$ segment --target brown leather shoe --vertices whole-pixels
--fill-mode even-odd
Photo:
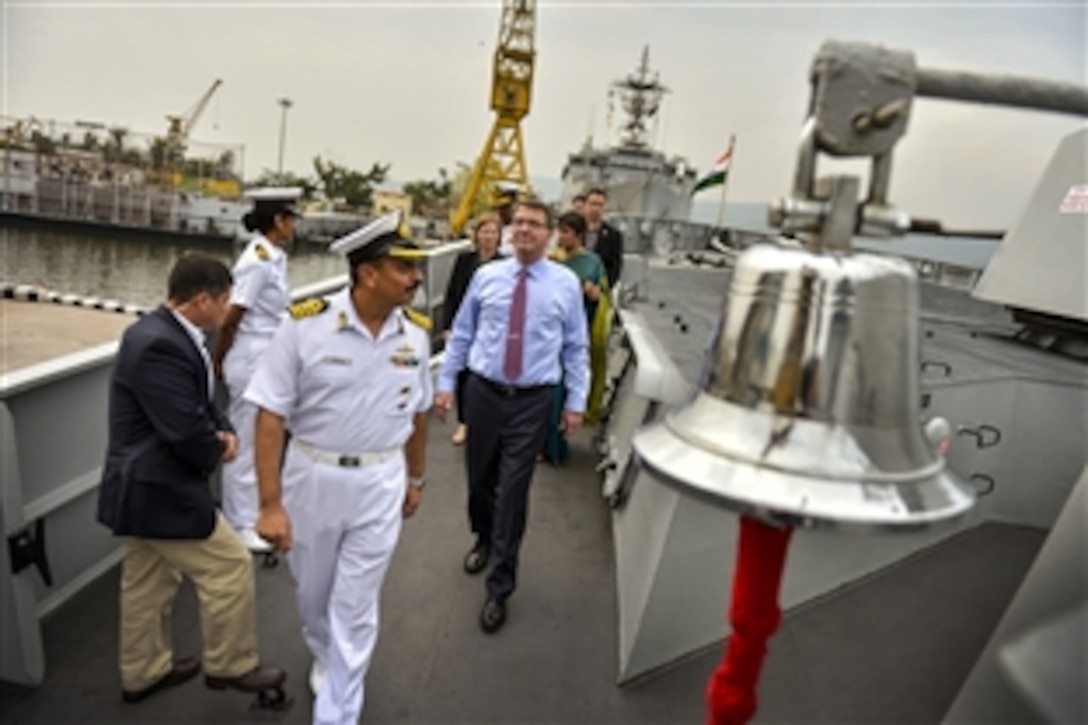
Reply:
[[[195,677],[200,670],[200,666],[195,658],[184,658],[176,661],[170,671],[149,687],[136,691],[122,690],[122,700],[127,703],[138,703],[160,690],[179,685]]]
[[[266,667],[258,666],[249,672],[237,677],[229,678],[206,675],[205,680],[207,687],[218,690],[230,688],[244,692],[256,693],[280,686],[286,679],[285,671],[276,667]]]

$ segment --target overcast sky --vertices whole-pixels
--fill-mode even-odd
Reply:
[[[192,134],[198,140],[244,143],[247,176],[276,166],[280,120],[279,96],[295,102],[288,114],[285,167],[307,173],[318,154],[358,168],[379,161],[391,163],[395,179],[433,178],[438,167],[475,159],[491,122],[488,90],[502,2],[165,2],[0,1],[0,112],[6,115],[93,121],[156,133],[165,130],[164,114],[188,110],[217,77],[225,82]],[[1083,2],[652,2],[539,2],[534,107],[524,127],[529,169],[534,177],[559,178],[567,153],[581,146],[594,118],[596,141],[604,142],[608,84],[634,68],[644,44],[669,89],[658,139],[664,148],[704,168],[723,150],[730,132],[737,135],[736,160],[728,191],[732,201],[764,202],[788,192],[808,91],[807,73],[815,52],[825,39],[873,42],[914,52],[919,66],[1026,75],[1085,83],[1086,15]],[[895,152],[891,200],[912,213],[963,226],[1004,226],[1013,220],[1061,137],[1081,125],[1073,117],[921,99],[915,106],[908,135]]]

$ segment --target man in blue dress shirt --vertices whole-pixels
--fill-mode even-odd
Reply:
[[[458,372],[466,367],[470,373],[464,390],[466,423],[471,432],[466,445],[470,525],[477,540],[463,561],[467,573],[476,574],[493,564],[486,582],[487,596],[479,618],[486,633],[496,632],[506,620],[506,601],[516,587],[518,554],[526,523],[528,492],[539,453],[547,436],[551,390],[562,381],[568,389],[561,424],[568,435],[581,428],[589,386],[588,337],[581,285],[572,270],[544,258],[554,223],[549,206],[529,200],[518,203],[512,222],[514,256],[477,269],[452,326],[435,398],[435,410],[443,420],[453,403],[453,391]]]

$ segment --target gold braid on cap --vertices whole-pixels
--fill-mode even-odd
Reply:
[[[388,247],[387,256],[394,258],[412,260],[417,260],[427,258],[427,251],[413,246],[401,246],[394,242]],[[413,243],[413,233],[411,228],[402,216],[401,222],[396,231],[396,235],[407,242]]]

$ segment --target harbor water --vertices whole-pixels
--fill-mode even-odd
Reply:
[[[34,285],[56,292],[114,300],[121,303],[149,307],[164,301],[168,273],[174,261],[184,253],[192,251],[212,255],[231,265],[242,248],[242,243],[165,237],[134,233],[60,229],[50,226],[19,225],[0,227],[0,283]],[[289,253],[288,276],[291,289],[346,273],[347,267],[342,257],[328,253],[323,244],[299,243]]]

